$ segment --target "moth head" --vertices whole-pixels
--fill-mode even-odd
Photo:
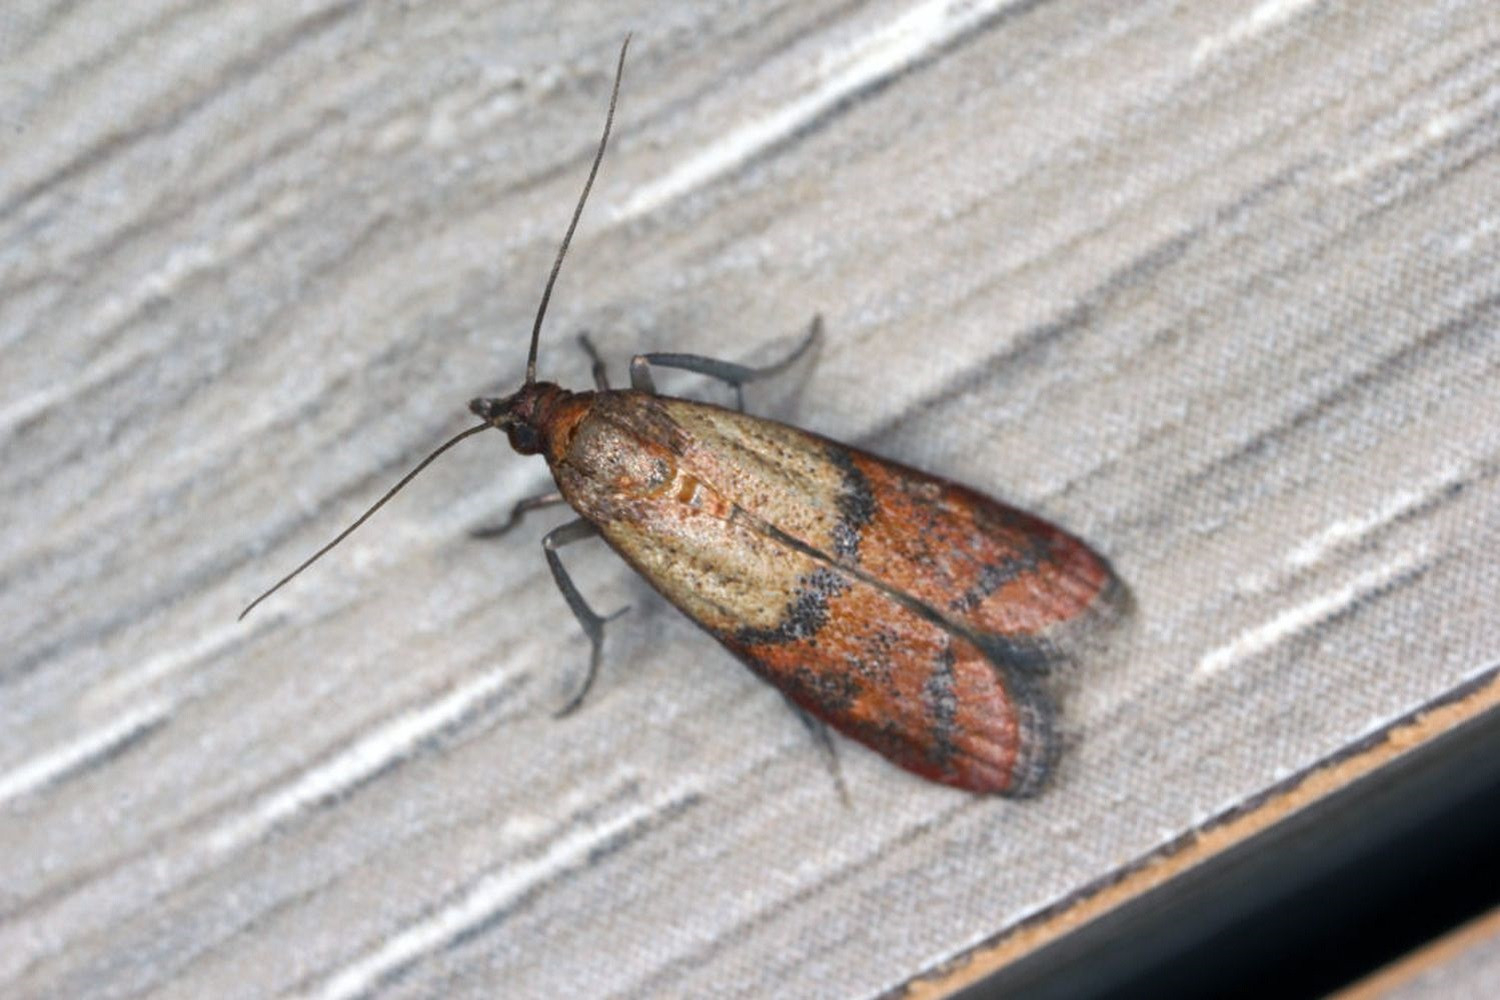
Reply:
[[[539,423],[538,400],[550,390],[556,391],[557,387],[549,383],[533,383],[524,384],[517,392],[505,397],[483,397],[472,399],[468,407],[472,413],[493,427],[506,431],[513,449],[519,453],[527,455],[536,454],[542,450],[544,436]]]

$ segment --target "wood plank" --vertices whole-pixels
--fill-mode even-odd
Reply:
[[[9,995],[447,994],[874,995],[993,941],[1480,677],[1497,664],[1500,527],[1500,29],[1486,0],[1382,5],[1294,0],[800,4],[221,4],[89,0],[6,4],[0,34],[0,510],[0,987]],[[1111,657],[1058,678],[1069,747],[1048,794],[1019,805],[924,785],[849,743],[840,746],[852,804],[839,801],[816,748],[778,698],[602,551],[569,552],[571,570],[597,607],[635,606],[610,632],[603,677],[579,714],[554,721],[587,656],[536,550],[545,518],[498,543],[466,536],[543,482],[543,470],[484,436],[446,456],[336,554],[240,625],[242,604],[327,539],[442,438],[466,425],[465,401],[518,383],[535,300],[597,137],[618,42],[635,31],[616,136],[554,299],[540,366],[564,384],[588,384],[572,334],[588,328],[618,373],[635,350],[682,350],[752,361],[775,356],[820,312],[829,338],[816,362],[750,397],[751,408],[980,487],[1060,522],[1106,552],[1136,594],[1137,625]],[[713,388],[684,377],[663,388],[712,397]]]

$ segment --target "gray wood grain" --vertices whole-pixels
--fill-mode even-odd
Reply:
[[[1297,0],[800,4],[260,4],[75,0],[4,5],[0,26],[0,840],[0,992],[16,995],[847,995],[877,994],[1061,898],[1498,662],[1500,590],[1500,27],[1487,0],[1390,4]],[[852,805],[840,803],[816,749],[781,701],[602,551],[568,551],[570,567],[597,607],[635,606],[610,632],[603,678],[575,717],[550,717],[579,678],[587,653],[539,558],[543,518],[498,543],[466,537],[545,479],[494,435],[460,445],[339,551],[240,625],[242,604],[325,541],[440,439],[466,425],[465,400],[518,383],[535,300],[597,136],[617,45],[635,30],[615,141],[555,296],[540,365],[563,384],[588,383],[572,334],[589,329],[620,375],[635,350],[682,350],[753,361],[781,352],[816,312],[830,335],[816,362],[750,397],[750,407],[986,489],[1057,519],[1107,551],[1136,594],[1139,621],[1113,656],[1060,679],[1070,747],[1049,794],[1021,805],[927,786],[847,742],[841,748]],[[714,397],[703,381],[676,377],[663,388]]]

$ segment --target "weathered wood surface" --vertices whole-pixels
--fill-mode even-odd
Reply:
[[[729,995],[867,995],[888,989],[1064,899],[1496,665],[1500,642],[1500,23],[1489,0],[1396,4],[1281,1],[663,4],[22,2],[0,13],[0,848],[0,991],[8,995]],[[598,607],[636,606],[610,633],[604,675],[582,712],[554,721],[587,656],[537,549],[544,518],[497,543],[465,536],[543,481],[495,435],[464,443],[336,554],[241,625],[242,603],[324,541],[466,416],[467,398],[516,384],[536,298],[596,137],[618,42],[636,31],[615,142],[555,297],[541,368],[567,385],[588,381],[571,335],[589,328],[620,374],[633,350],[674,349],[752,360],[776,354],[820,311],[830,334],[817,361],[749,405],[993,492],[1057,519],[1106,551],[1136,593],[1139,626],[1115,658],[1064,677],[1070,747],[1049,794],[1021,805],[928,786],[844,742],[848,808],[785,704],[602,551],[568,551],[575,576]]]

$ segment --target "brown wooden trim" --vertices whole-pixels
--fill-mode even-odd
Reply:
[[[1330,1000],[1376,1000],[1407,984],[1429,969],[1449,963],[1477,946],[1500,944],[1500,908],[1496,908],[1399,959],[1346,989],[1332,995]]]
[[[1251,798],[1006,930],[983,944],[909,982],[901,995],[918,1000],[947,996],[982,979],[1175,878],[1454,729],[1500,707],[1500,666],[1496,666],[1378,731],[1355,742],[1316,765]]]

